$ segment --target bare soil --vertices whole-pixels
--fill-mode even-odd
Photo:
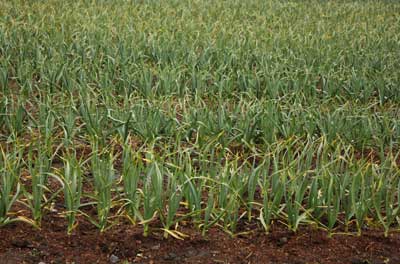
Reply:
[[[365,231],[361,237],[350,235],[338,235],[328,238],[326,232],[310,227],[305,227],[295,234],[278,224],[273,225],[271,233],[267,235],[256,226],[247,226],[248,233],[233,237],[218,228],[213,228],[204,237],[192,226],[180,226],[178,230],[189,236],[184,240],[178,240],[173,238],[163,239],[163,232],[154,227],[149,237],[143,237],[142,228],[123,221],[119,224],[102,233],[88,222],[82,219],[72,235],[68,236],[66,232],[66,221],[55,213],[44,216],[42,230],[35,229],[28,225],[21,222],[11,224],[0,228],[0,263],[146,263],[284,263],[295,263],[299,264],[312,263],[342,264],[346,263],[357,264],[400,263],[400,234],[395,232],[384,238],[381,230]]]

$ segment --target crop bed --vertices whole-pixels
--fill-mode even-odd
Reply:
[[[395,1],[322,1],[232,0],[210,1],[184,0],[80,1],[39,1],[0,1],[0,237],[0,258],[11,263],[46,261],[51,262],[74,261],[78,263],[135,261],[140,262],[192,262],[313,263],[399,263],[400,195],[400,55],[400,4]]]

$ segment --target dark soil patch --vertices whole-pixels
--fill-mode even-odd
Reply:
[[[384,238],[381,231],[365,231],[361,237],[346,235],[337,235],[332,238],[328,238],[325,232],[310,228],[303,228],[296,234],[292,234],[282,226],[274,226],[271,234],[267,235],[260,230],[233,238],[221,230],[216,228],[211,229],[204,237],[192,227],[180,227],[179,231],[189,235],[185,240],[164,239],[161,231],[154,230],[149,237],[143,237],[141,227],[135,227],[127,223],[122,223],[101,234],[91,223],[82,221],[73,234],[68,236],[66,232],[65,220],[55,214],[44,216],[42,230],[38,231],[23,223],[16,223],[0,228],[0,263],[73,263],[224,263],[329,263],[360,263],[400,263],[400,233],[392,233],[388,238]]]

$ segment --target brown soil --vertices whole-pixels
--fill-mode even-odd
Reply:
[[[331,238],[327,238],[327,234],[322,231],[305,227],[296,234],[287,231],[283,226],[275,225],[270,235],[265,234],[255,226],[249,227],[254,230],[246,235],[240,235],[233,238],[218,228],[213,228],[203,237],[200,233],[190,226],[181,226],[178,230],[189,236],[184,241],[172,238],[164,239],[162,231],[154,229],[149,237],[143,237],[141,227],[135,227],[127,223],[117,225],[102,234],[93,225],[83,220],[73,234],[68,236],[66,232],[65,220],[55,214],[44,216],[42,230],[38,231],[23,223],[14,223],[0,228],[0,263],[160,263],[279,263],[318,263],[337,264],[350,263],[354,264],[369,263],[400,263],[400,233],[392,233],[388,238],[384,238],[381,231],[365,231],[361,237],[346,235],[336,235]]]

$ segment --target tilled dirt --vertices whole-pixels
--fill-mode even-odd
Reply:
[[[296,263],[300,264],[313,263],[342,264],[346,263],[357,264],[400,263],[400,233],[393,233],[386,239],[381,231],[365,231],[361,237],[350,235],[338,235],[328,238],[326,232],[308,227],[303,228],[295,234],[290,232],[283,226],[275,225],[268,236],[259,229],[251,227],[249,232],[244,235],[233,237],[218,228],[210,229],[206,236],[202,236],[199,231],[190,226],[180,226],[179,231],[189,236],[184,241],[172,238],[164,239],[162,231],[154,229],[148,237],[143,237],[141,226],[135,227],[128,223],[121,223],[102,233],[88,222],[82,221],[72,235],[68,236],[64,219],[54,215],[44,217],[42,230],[35,229],[24,223],[16,223],[0,228],[0,263],[134,263],[272,263]]]

